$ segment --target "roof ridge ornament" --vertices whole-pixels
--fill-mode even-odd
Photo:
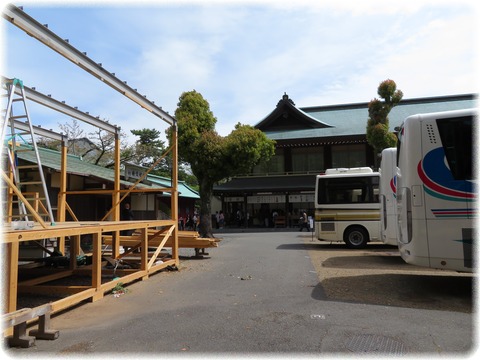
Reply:
[[[284,103],[288,101],[291,105],[296,106],[294,102],[289,97],[285,91],[283,96],[281,100],[278,102],[277,107]]]

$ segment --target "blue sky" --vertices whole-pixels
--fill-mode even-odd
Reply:
[[[14,2],[16,6],[23,6],[24,11],[81,51],[87,52],[88,56],[173,115],[179,98],[183,91],[197,90],[206,98],[217,120],[216,130],[222,135],[230,133],[237,122],[254,125],[271,112],[286,91],[298,107],[366,102],[377,96],[376,91],[379,83],[386,79],[393,79],[406,98],[446,95],[478,92],[478,75],[479,10],[474,1],[408,0],[394,2],[377,0],[348,1],[342,0],[248,1],[166,1]],[[120,126],[129,135],[131,129],[154,128],[165,131],[166,124],[2,18],[2,54],[1,75],[23,79],[25,84],[68,104]],[[29,104],[33,124],[58,130],[58,124],[69,120],[65,116],[35,104]]]

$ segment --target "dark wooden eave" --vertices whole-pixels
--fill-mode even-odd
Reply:
[[[276,140],[276,148],[303,147],[321,146],[330,145],[336,145],[359,144],[367,144],[366,135],[362,134],[356,134],[358,135],[340,136],[331,136],[310,138],[294,139],[280,140]]]
[[[293,101],[289,98],[287,94],[284,94],[282,98],[278,103],[275,109],[266,117],[262,121],[255,125],[256,128],[264,132],[273,131],[296,130],[300,130],[322,128],[328,128],[333,126],[321,122],[296,107]]]
[[[251,194],[265,191],[281,193],[288,192],[315,191],[316,172],[315,174],[292,175],[264,176],[238,177],[234,178],[227,182],[219,185],[214,185],[213,190],[214,194],[218,195],[239,194]]]

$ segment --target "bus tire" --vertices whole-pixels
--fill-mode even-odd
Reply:
[[[345,230],[344,235],[344,241],[349,248],[356,249],[360,249],[365,248],[369,240],[368,231],[367,233],[366,229],[360,226],[351,226]]]

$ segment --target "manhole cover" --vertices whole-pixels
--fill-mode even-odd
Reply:
[[[398,341],[388,337],[380,335],[373,335],[363,334],[361,335],[355,335],[345,342],[346,347],[352,352],[379,353],[398,354],[398,355],[406,353],[406,348],[404,344]]]

